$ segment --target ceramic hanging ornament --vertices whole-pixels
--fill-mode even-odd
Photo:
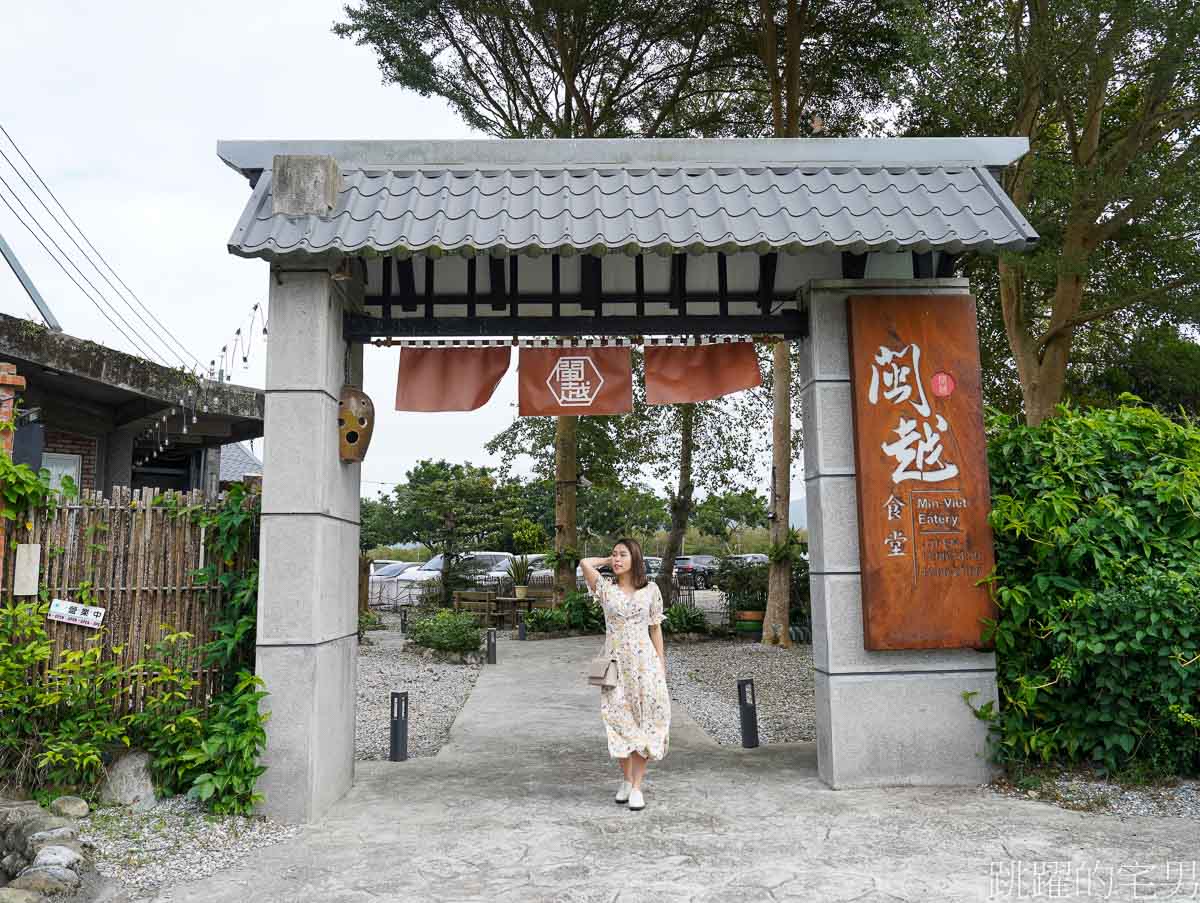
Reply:
[[[344,386],[340,395],[338,417],[340,457],[342,461],[350,462],[363,461],[372,436],[375,416],[373,403],[367,395],[360,390],[351,386]]]

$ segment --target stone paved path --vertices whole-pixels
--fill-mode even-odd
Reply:
[[[163,892],[162,903],[360,903],[384,901],[486,901],[490,903],[639,903],[643,901],[864,901],[979,901],[991,899],[1150,899],[1147,881],[1121,866],[1155,866],[1159,899],[1176,899],[1177,871],[1168,879],[1167,864],[1200,860],[1196,822],[1074,813],[1033,801],[1005,799],[981,788],[908,788],[834,792],[819,783],[812,744],[783,745],[752,750],[716,746],[683,712],[675,711],[669,757],[647,778],[647,810],[635,814],[611,802],[619,771],[607,758],[595,691],[583,678],[593,638],[502,644],[502,664],[486,667],[453,729],[450,742],[436,758],[399,763],[360,763],[355,788],[321,823],[309,827],[295,840],[264,850],[248,868]],[[1047,895],[1046,872],[1065,874],[1065,868],[1042,866],[1043,896],[1032,896],[1035,864],[1067,862],[1091,870],[1092,894],[1078,874]],[[1007,881],[1016,863],[1027,863],[1021,897]]]

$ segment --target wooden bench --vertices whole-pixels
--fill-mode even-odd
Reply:
[[[497,592],[489,590],[487,591],[454,591],[453,596],[453,606],[455,611],[465,611],[473,614],[477,622],[484,627],[499,626],[504,616],[504,612],[497,607],[496,602]]]

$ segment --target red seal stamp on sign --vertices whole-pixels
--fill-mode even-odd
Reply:
[[[931,379],[931,391],[937,397],[949,397],[957,387],[954,379],[950,374],[943,371],[939,371],[934,373]]]

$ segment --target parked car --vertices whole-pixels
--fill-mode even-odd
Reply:
[[[419,600],[425,584],[441,579],[444,568],[444,556],[440,554],[416,568],[409,569],[395,577],[398,584],[398,600],[400,604],[413,604]],[[513,556],[506,552],[472,551],[462,556],[459,563],[462,570],[475,577],[500,581],[508,579],[508,566]]]
[[[400,587],[398,579],[404,573],[418,567],[420,562],[397,562],[393,561],[385,562],[374,562],[380,565],[369,577],[368,604],[375,606],[394,604]]]
[[[732,564],[748,564],[757,565],[769,563],[769,557],[763,553],[749,553],[728,556],[726,560]]]
[[[373,559],[370,564],[370,575],[373,576],[378,573],[383,568],[390,565],[403,564],[414,567],[418,566],[421,562],[408,562],[392,559],[384,559]]]
[[[711,555],[678,556],[674,561],[674,569],[676,574],[681,580],[690,577],[696,589],[705,589],[712,586],[718,567],[717,559]]]

